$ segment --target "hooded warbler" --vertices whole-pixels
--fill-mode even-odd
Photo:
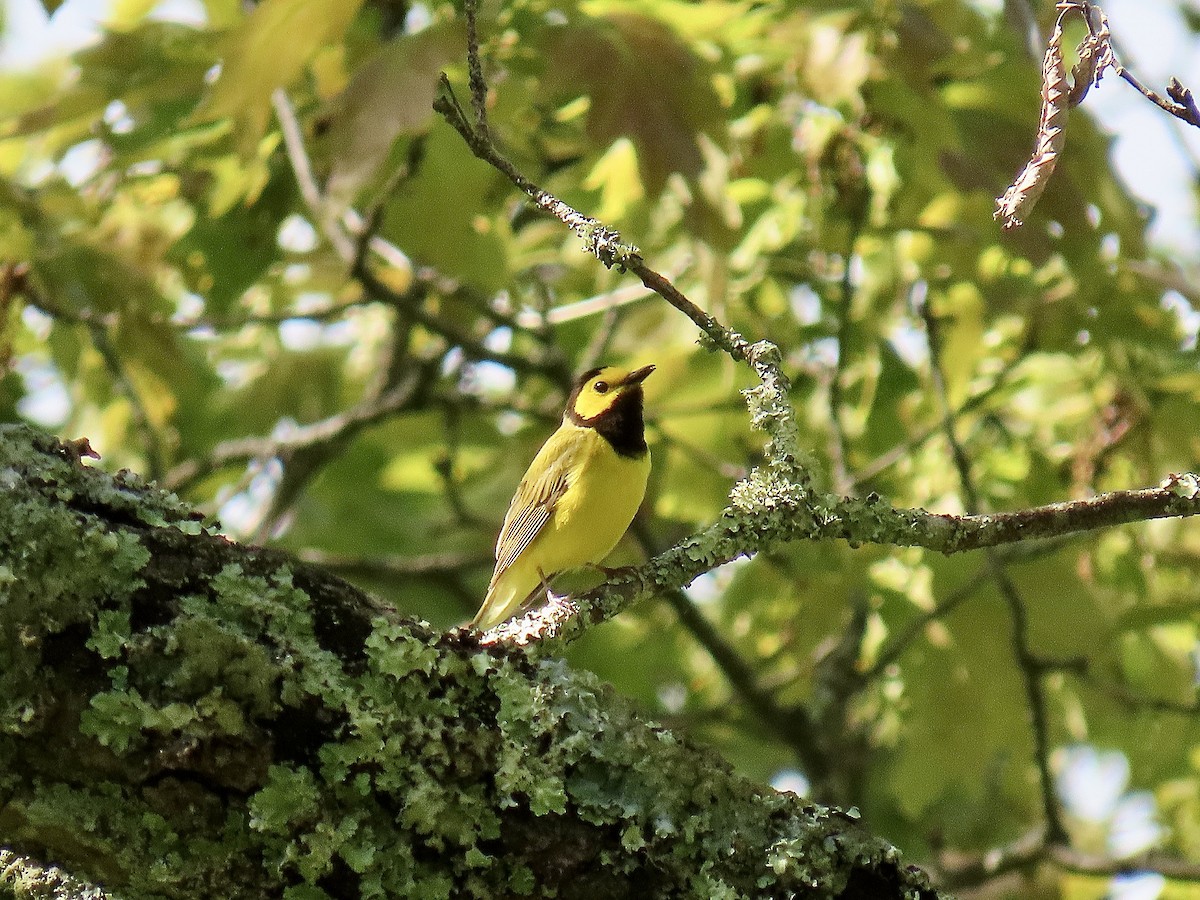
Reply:
[[[485,599],[470,626],[483,631],[506,620],[520,610],[538,589],[560,572],[601,561],[616,545],[631,522],[644,497],[650,468],[650,456],[644,435],[642,382],[655,370],[653,364],[631,371],[605,366],[581,375],[567,402],[562,423],[537,454],[520,483],[507,512],[496,546],[496,564]]]

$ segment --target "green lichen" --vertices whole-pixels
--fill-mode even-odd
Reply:
[[[0,559],[5,577],[0,578],[0,734],[22,734],[33,728],[51,701],[38,671],[46,638],[71,628],[95,625],[100,604],[120,605],[138,585],[137,576],[150,557],[133,533],[114,531],[90,520],[80,511],[109,504],[123,515],[131,514],[132,478],[79,478],[78,464],[49,439],[7,425],[0,428]],[[151,495],[148,514],[165,522],[169,510],[180,509],[162,495]],[[110,650],[115,619],[106,618],[96,641]],[[42,498],[49,493],[58,503],[49,507]]]

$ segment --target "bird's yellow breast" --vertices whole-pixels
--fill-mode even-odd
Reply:
[[[548,574],[599,562],[614,548],[628,527],[644,497],[650,469],[649,451],[636,458],[625,457],[616,453],[606,439],[593,429],[567,424],[562,425],[573,432],[568,439],[578,457],[571,470],[567,489],[556,505],[550,520],[523,556],[527,555],[533,566]]]

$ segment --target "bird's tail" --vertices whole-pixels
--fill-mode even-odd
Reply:
[[[509,576],[514,574],[510,570],[495,578],[489,586],[487,593],[477,613],[468,626],[481,632],[501,623],[516,613],[529,599],[537,589],[522,591],[518,579]]]

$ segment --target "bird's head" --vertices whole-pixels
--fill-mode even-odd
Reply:
[[[632,371],[610,366],[593,369],[581,375],[568,401],[566,412],[568,418],[576,424],[595,427],[601,419],[623,411],[636,412],[639,426],[643,398],[642,383],[655,369],[652,364]]]

